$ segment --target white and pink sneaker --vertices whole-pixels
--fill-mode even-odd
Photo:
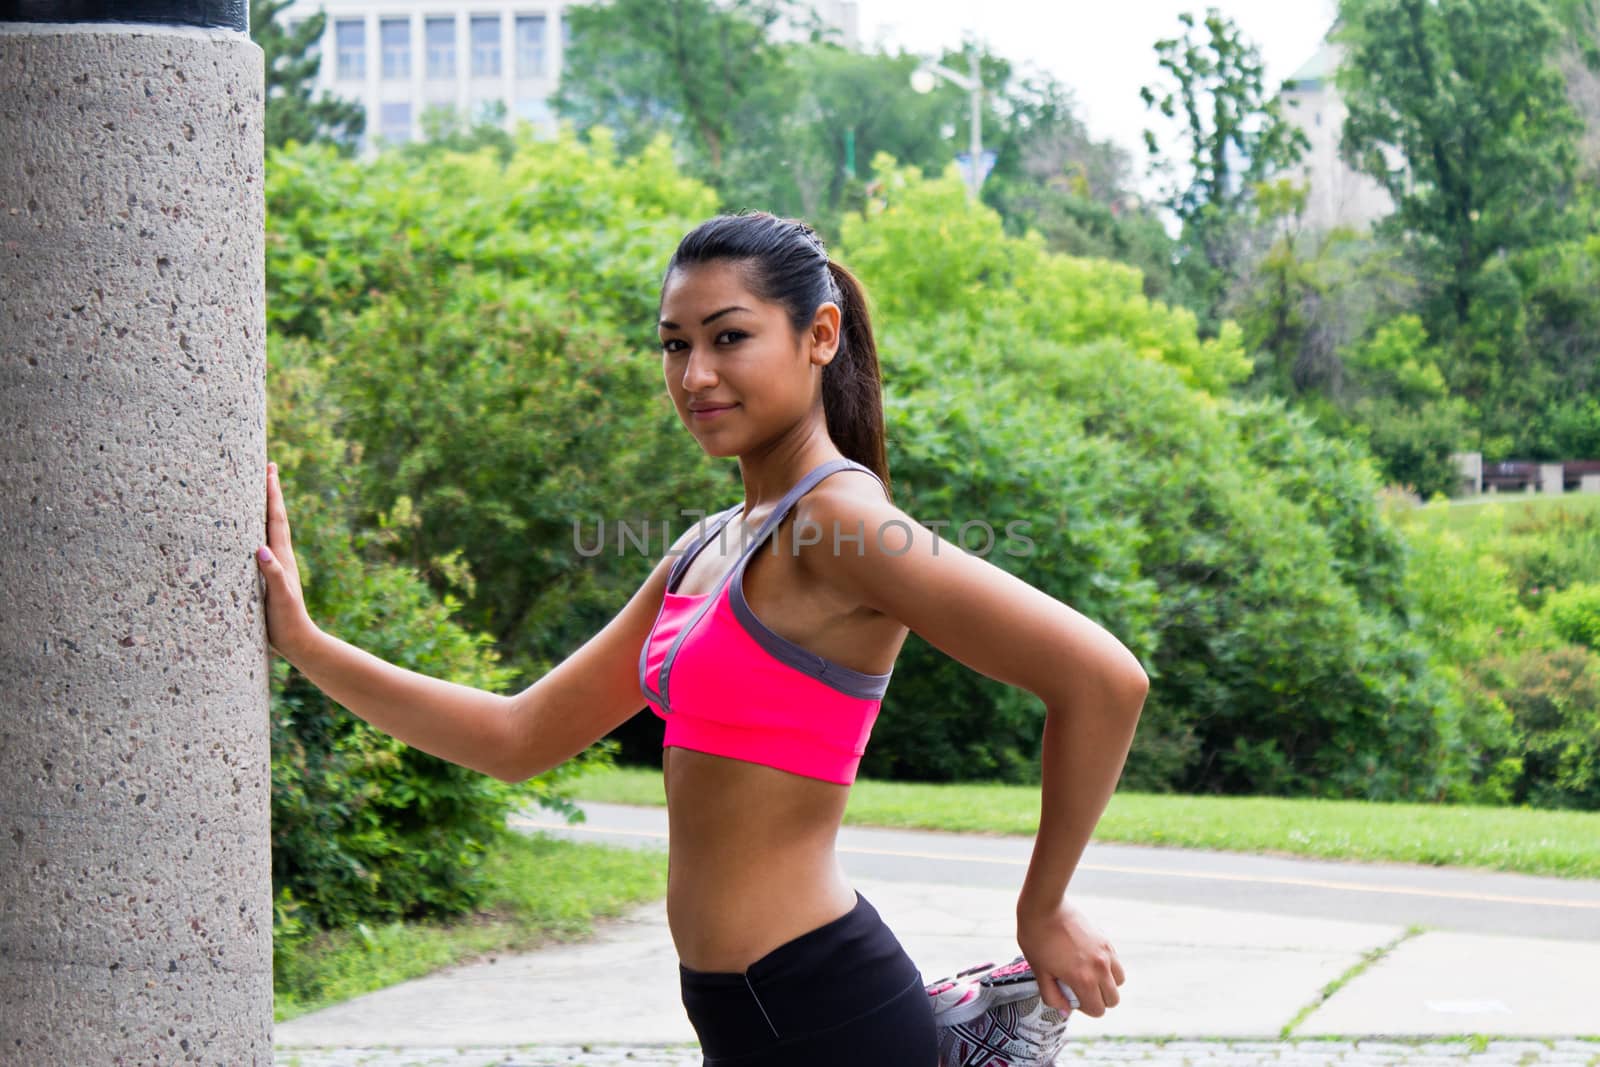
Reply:
[[[1042,1002],[1034,973],[1023,956],[1001,966],[986,962],[925,987],[932,1001],[938,1031],[941,1067],[1051,1067],[1065,1044],[1068,1016]],[[1067,986],[1057,982],[1074,1008],[1078,1005],[1077,997]]]

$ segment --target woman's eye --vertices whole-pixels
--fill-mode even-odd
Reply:
[[[717,338],[719,343],[733,343],[747,336],[743,331],[733,330],[727,330],[719,334]]]
[[[668,339],[661,342],[661,347],[664,352],[672,353],[678,350],[675,346],[683,345],[683,341],[676,339]]]

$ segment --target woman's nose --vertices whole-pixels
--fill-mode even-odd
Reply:
[[[718,380],[707,356],[701,353],[699,349],[693,348],[689,353],[684,370],[683,385],[686,391],[695,392],[702,391],[715,385]]]

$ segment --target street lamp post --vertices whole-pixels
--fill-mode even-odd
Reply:
[[[931,60],[925,62],[911,75],[911,84],[914,90],[924,94],[932,91],[936,84],[936,77],[941,77],[970,93],[970,127],[969,142],[970,164],[968,175],[969,196],[977,200],[983,177],[981,170],[982,151],[981,130],[982,85],[977,48],[969,45],[967,52],[969,63],[969,74],[963,75]]]

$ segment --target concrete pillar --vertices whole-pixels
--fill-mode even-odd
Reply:
[[[1451,457],[1457,466],[1460,477],[1459,484],[1466,495],[1477,495],[1483,492],[1483,464],[1481,452],[1452,453]]]
[[[263,538],[264,406],[263,53],[248,36],[245,5],[119,0],[0,0],[0,966],[0,1063],[43,1067],[125,1064],[271,1064],[272,1027],[268,671],[254,546]]]
[[[1539,465],[1540,479],[1540,490],[1547,494],[1560,494],[1564,492],[1564,468],[1562,463],[1545,463]]]
[[[1600,474],[1585,474],[1580,477],[1580,491],[1586,493],[1600,493]]]

